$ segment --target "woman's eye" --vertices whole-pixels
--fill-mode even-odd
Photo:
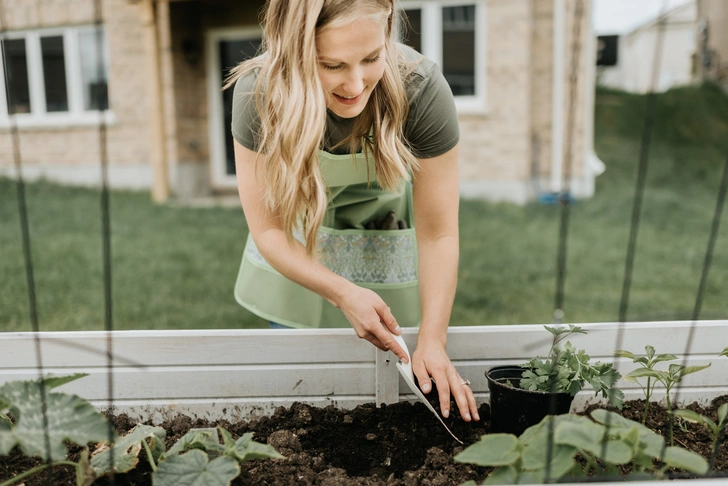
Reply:
[[[380,55],[377,55],[376,57],[368,59],[365,59],[365,62],[369,63],[373,63],[377,62],[380,58]]]
[[[337,65],[333,66],[324,64],[324,68],[328,70],[337,70],[341,68],[341,65]]]

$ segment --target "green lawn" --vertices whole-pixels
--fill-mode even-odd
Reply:
[[[114,327],[118,329],[170,329],[266,327],[264,322],[237,306],[231,293],[247,231],[240,208],[195,208],[151,204],[148,193],[118,192],[111,195]],[[658,108],[630,297],[628,320],[689,319],[693,308],[715,205],[720,175],[728,153],[728,97],[715,87],[676,89],[658,97]],[[554,304],[559,221],[559,207],[534,203],[523,207],[466,200],[461,203],[461,264],[459,285],[451,324],[455,325],[551,323]],[[564,309],[566,322],[616,321],[618,317],[646,97],[601,90],[597,97],[596,124],[596,149],[608,170],[597,179],[596,197],[574,204],[569,228],[567,272]],[[103,328],[103,289],[99,191],[67,187],[41,182],[26,185],[40,330],[90,330]],[[15,181],[0,178],[0,331],[31,330],[28,292],[21,240]],[[701,315],[705,319],[728,317],[728,217],[724,214]]]

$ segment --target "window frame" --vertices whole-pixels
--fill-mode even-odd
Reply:
[[[443,46],[442,31],[442,7],[466,6],[471,5],[475,6],[475,44],[474,48],[475,66],[475,95],[454,95],[455,104],[459,114],[484,114],[487,110],[487,45],[486,0],[401,0],[398,5],[398,10],[420,9],[422,17],[422,54],[437,64],[442,70],[442,50]],[[397,26],[397,39],[401,38]]]
[[[219,57],[219,42],[224,41],[230,41],[254,39],[261,39],[264,31],[260,25],[246,25],[237,27],[224,27],[208,29],[205,35],[206,65],[206,77],[208,84],[208,94],[207,99],[209,110],[208,127],[210,167],[210,178],[213,188],[220,189],[237,188],[237,178],[235,174],[226,174],[226,153],[224,131],[232,129],[223,123],[223,101],[220,89],[223,82],[221,75],[222,68]]]
[[[97,126],[101,121],[98,110],[85,110],[79,40],[80,33],[95,32],[97,26],[92,24],[11,31],[0,34],[0,40],[8,40],[25,39],[30,100],[30,112],[9,114],[8,98],[5,74],[5,63],[0,61],[0,128],[10,127],[11,116],[18,128],[42,128],[82,126]],[[47,109],[41,43],[41,37],[61,36],[63,40],[64,60],[68,107],[68,111],[48,112]],[[104,44],[103,60],[105,64],[108,90],[109,69],[108,39]],[[115,123],[115,118],[109,106],[104,112],[105,123]],[[103,25],[104,32],[106,36],[106,30]]]

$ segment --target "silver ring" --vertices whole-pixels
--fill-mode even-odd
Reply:
[[[470,380],[465,379],[461,384],[461,386],[470,386],[471,383]]]

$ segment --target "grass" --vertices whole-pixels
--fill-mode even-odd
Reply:
[[[240,208],[194,208],[152,204],[147,193],[115,191],[111,197],[113,304],[114,327],[118,329],[261,328],[267,324],[238,306],[231,295],[247,231]],[[720,175],[728,153],[728,97],[716,87],[678,88],[659,96],[629,300],[628,320],[691,319],[717,196]],[[460,279],[452,319],[452,325],[551,323],[554,304],[560,208],[536,203],[520,206],[465,200],[461,202],[461,258]],[[646,96],[599,90],[596,111],[596,151],[608,168],[597,180],[596,196],[573,205],[569,227],[564,310],[566,322],[598,322],[618,320]],[[99,192],[40,182],[26,185],[34,273],[40,330],[102,330],[104,309]],[[19,226],[16,183],[0,178],[0,330],[21,331],[31,330],[28,291]],[[700,318],[728,318],[728,222],[724,212]]]

